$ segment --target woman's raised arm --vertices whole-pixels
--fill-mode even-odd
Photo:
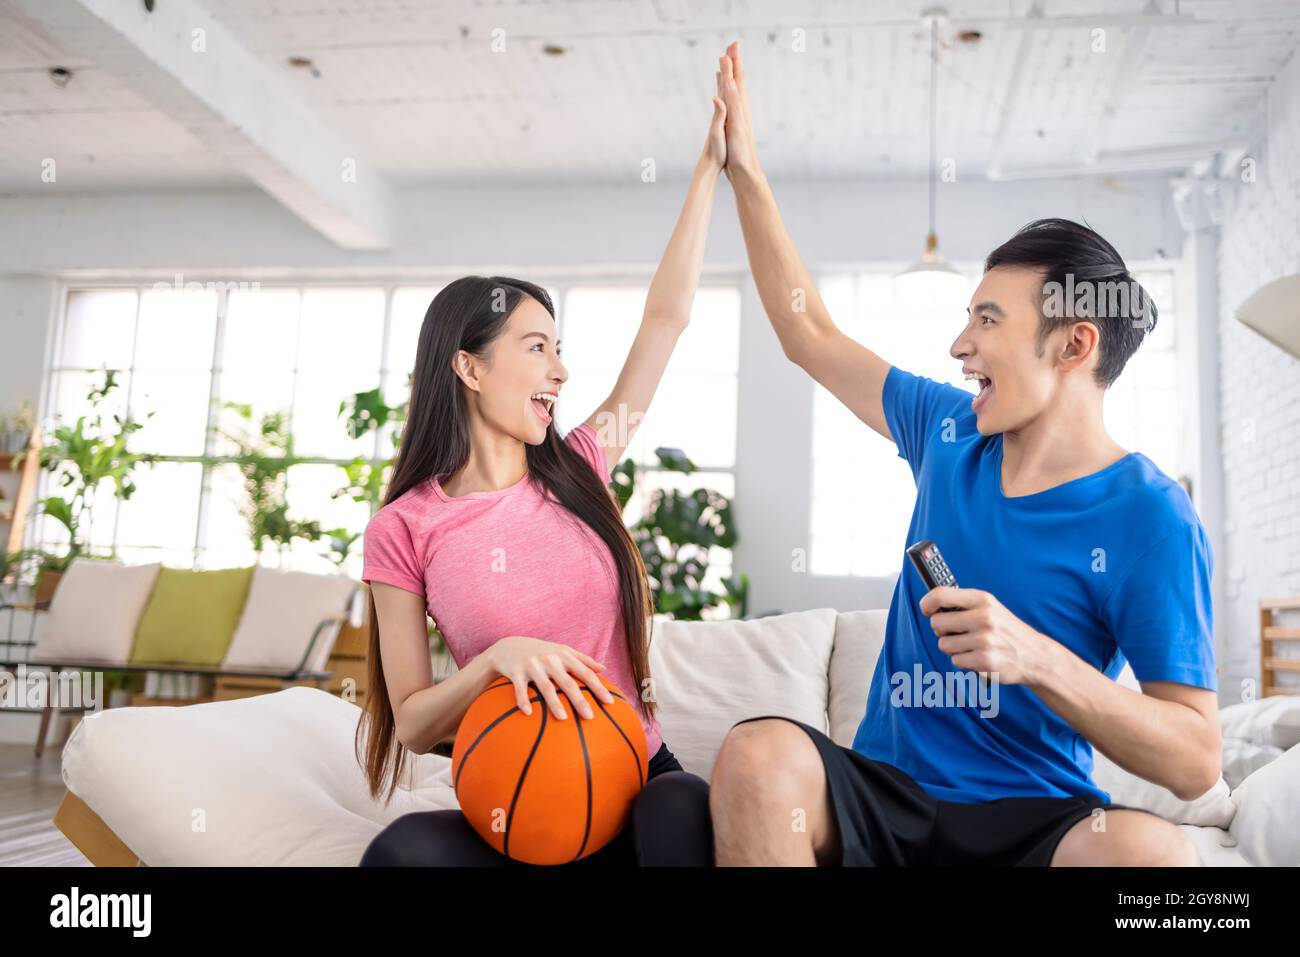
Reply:
[[[713,97],[714,110],[704,150],[698,160],[681,213],[649,289],[640,326],[617,381],[608,397],[586,421],[595,429],[611,469],[617,464],[648,408],[681,333],[688,324],[700,274],[715,186],[725,163],[724,123],[727,110],[721,98]]]

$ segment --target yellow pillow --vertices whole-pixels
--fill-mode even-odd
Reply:
[[[137,630],[130,660],[131,664],[154,663],[175,663],[218,667],[224,659],[241,616],[252,578],[253,567],[203,571],[164,568],[160,569],[149,603],[146,607]]]

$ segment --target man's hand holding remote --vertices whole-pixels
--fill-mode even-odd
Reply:
[[[930,619],[931,628],[939,638],[939,649],[951,657],[954,666],[995,674],[1001,684],[1033,684],[1050,666],[1056,643],[1015,616],[990,593],[977,589],[948,586],[939,586],[927,592],[919,602],[920,611]]]

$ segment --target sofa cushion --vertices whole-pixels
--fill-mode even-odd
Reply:
[[[870,685],[884,640],[887,609],[843,612],[837,616],[834,643],[830,664],[830,696],[828,705],[829,737],[842,747],[850,747],[865,714]]]
[[[1232,794],[1238,810],[1230,829],[1242,853],[1251,864],[1259,866],[1296,867],[1300,866],[1300,792],[1300,745],[1295,745],[1275,760],[1251,774]]]
[[[247,597],[253,568],[251,567],[201,571],[167,568],[161,569],[150,601],[141,618],[130,660],[134,663],[170,662],[215,667],[224,659]]]
[[[733,724],[747,718],[768,715],[790,716],[824,732],[827,728],[828,675],[837,613],[832,609],[818,609],[756,619],[696,622],[656,621],[650,648],[651,676],[663,740],[685,769],[708,780],[720,745]]]
[[[33,651],[32,659],[57,661],[102,660],[125,663],[129,657],[138,626],[160,571],[159,563],[129,566],[120,562],[76,558],[61,579],[52,601],[43,633]]]
[[[457,807],[446,758],[428,756],[441,775],[427,775],[417,790],[397,789],[388,804],[372,799],[352,746],[361,709],[321,689],[297,687],[271,694],[175,708],[121,708],[85,714],[61,752],[63,781],[147,864],[154,866],[357,865],[368,843],[388,823],[407,812]]]
[[[227,667],[273,667],[288,670],[298,667],[319,623],[326,618],[342,615],[357,584],[344,575],[324,575],[274,569],[258,566],[253,572],[247,600],[223,664]],[[307,666],[309,670],[322,670],[327,662],[339,628],[337,624],[324,629],[317,639]]]

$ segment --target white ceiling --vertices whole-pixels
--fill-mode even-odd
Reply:
[[[742,40],[764,165],[771,176],[851,177],[925,173],[927,166],[929,38],[916,0],[566,0],[504,3],[467,0],[201,0],[210,13],[289,85],[313,114],[396,184],[480,182],[637,182],[645,158],[655,159],[660,179],[688,174],[707,129],[717,56],[732,38]],[[1271,80],[1300,44],[1300,3],[1290,0],[1164,0],[1152,12],[1180,23],[1141,21],[1146,0],[1039,0],[1043,18],[1079,18],[1064,24],[1022,28],[1031,0],[952,0],[941,40],[938,100],[939,157],[955,159],[957,176],[986,176],[992,164],[1009,176],[1031,169],[1082,169],[1091,156],[1106,168],[1180,168],[1189,160],[1162,152],[1186,146],[1199,155],[1237,143],[1254,128]],[[58,158],[58,189],[209,188],[247,181],[189,130],[92,61],[60,49],[58,39],[19,16],[12,0],[0,0],[0,191],[41,192],[41,160]],[[71,83],[59,89],[46,73],[54,65],[75,70]],[[287,64],[289,56],[310,57],[320,75]],[[957,41],[958,28],[983,32],[976,45]],[[493,29],[505,30],[505,52],[491,50]],[[806,52],[792,51],[794,30],[805,30]],[[1105,30],[1105,52],[1092,52],[1097,29]],[[546,43],[565,48],[559,57],[544,54]]]

